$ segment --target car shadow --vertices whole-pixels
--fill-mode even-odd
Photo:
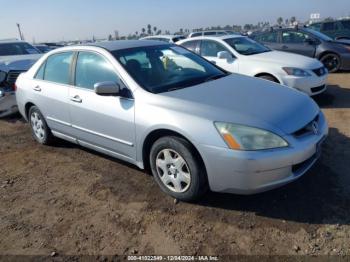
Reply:
[[[0,118],[0,121],[2,121],[10,123],[15,123],[17,122],[26,123],[25,119],[19,114],[21,113],[16,113],[14,114]]]
[[[335,85],[328,85],[327,90],[327,91],[319,95],[312,97],[317,104],[318,104],[320,108],[350,108],[350,89],[339,87],[341,86]]]
[[[311,224],[350,224],[350,188],[341,186],[345,183],[350,184],[350,166],[343,165],[340,169],[336,162],[346,161],[350,159],[350,151],[348,150],[346,154],[342,156],[341,155],[333,156],[334,150],[338,150],[342,153],[342,148],[350,148],[350,139],[342,134],[336,128],[330,128],[330,138],[325,143],[323,147],[323,154],[314,167],[301,178],[293,183],[271,191],[255,195],[247,196],[241,196],[230,194],[223,194],[211,192],[196,204],[204,206],[213,207],[221,209],[249,212],[253,212],[258,216]],[[337,145],[332,145],[331,141],[337,141]]]

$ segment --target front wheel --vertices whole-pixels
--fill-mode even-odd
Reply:
[[[331,74],[332,73],[337,72],[340,68],[340,58],[338,55],[334,54],[330,53],[332,54],[327,54],[321,57],[320,61],[321,61]]]
[[[47,124],[44,117],[43,116],[40,111],[36,106],[34,106],[30,108],[29,113],[29,120],[31,128],[33,138],[39,143],[44,145],[48,145],[52,143],[53,141],[53,136],[50,129]]]
[[[278,83],[280,82],[274,77],[270,75],[261,75],[257,77],[259,78],[273,82]]]
[[[150,156],[150,162],[152,173],[156,182],[164,192],[179,200],[186,201],[192,201],[197,199],[207,191],[206,172],[204,167],[198,156],[194,152],[194,150],[190,144],[186,140],[176,137],[170,136],[161,138],[154,143],[151,149]]]

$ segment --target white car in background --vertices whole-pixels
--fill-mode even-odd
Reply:
[[[186,39],[186,37],[182,35],[156,35],[152,36],[149,36],[138,39],[141,40],[150,40],[161,41],[169,43],[176,43],[181,40]]]
[[[285,85],[294,88],[311,96],[319,94],[326,90],[326,83],[328,72],[322,63],[315,59],[304,56],[279,51],[275,51],[268,48],[247,37],[234,35],[229,36],[209,37],[197,37],[179,41],[178,44],[200,55],[220,67],[229,72],[242,74],[250,76],[258,77]]]

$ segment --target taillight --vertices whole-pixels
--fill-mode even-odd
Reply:
[[[15,82],[13,85],[13,91],[16,91],[17,90],[17,86]]]

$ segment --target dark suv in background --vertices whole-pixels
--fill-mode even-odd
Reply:
[[[309,28],[323,33],[334,39],[350,39],[350,18],[345,20],[331,21],[314,23],[308,26]]]
[[[261,43],[273,49],[283,51],[295,53],[319,59],[326,67],[331,72],[335,72],[341,69],[344,70],[350,70],[350,41],[342,40],[335,40],[317,31],[307,28],[301,27],[303,28],[284,28],[272,29],[269,31],[254,35],[252,38]]]

